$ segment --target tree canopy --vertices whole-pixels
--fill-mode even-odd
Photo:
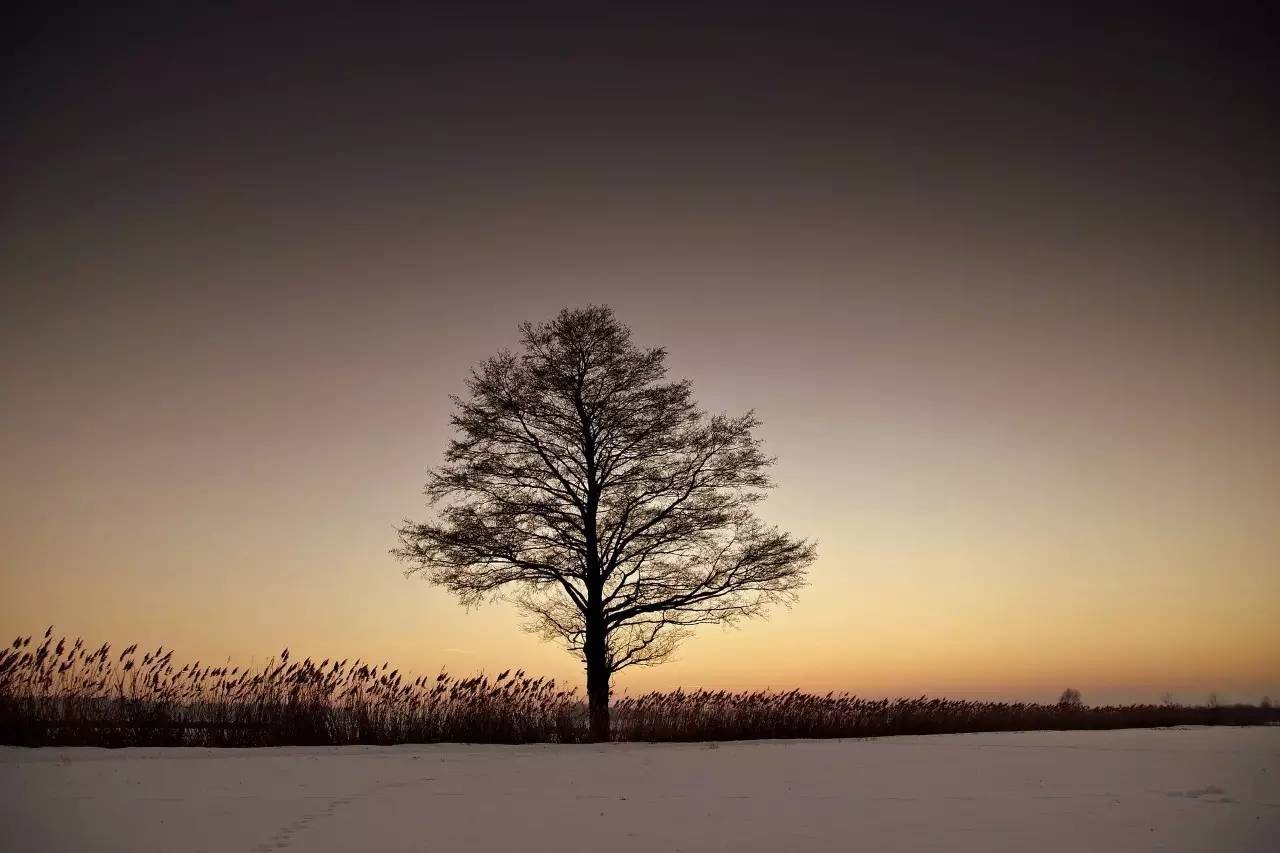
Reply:
[[[771,604],[793,600],[815,555],[815,545],[760,522],[752,508],[772,485],[766,471],[772,463],[754,436],[756,415],[708,415],[694,402],[689,381],[668,381],[665,349],[636,347],[629,331],[606,306],[563,311],[550,323],[521,325],[522,353],[503,351],[474,368],[467,382],[468,397],[453,397],[455,438],[448,444],[443,465],[431,472],[424,492],[436,510],[431,521],[403,523],[394,553],[418,573],[472,605],[496,594],[513,599],[527,616],[528,629],[562,642],[586,661],[594,727],[602,690],[606,729],[609,675],[627,666],[656,664],[668,658],[691,627],[758,615]]]

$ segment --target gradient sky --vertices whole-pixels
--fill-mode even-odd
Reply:
[[[357,16],[325,3],[298,17],[229,12],[82,13],[20,21],[6,55],[0,199],[0,630],[40,632],[50,621],[89,640],[175,645],[180,657],[260,662],[287,644],[298,654],[387,658],[415,671],[524,668],[582,683],[571,657],[522,633],[508,606],[464,611],[445,592],[406,578],[388,552],[400,519],[424,515],[420,486],[448,440],[449,401],[473,363],[516,341],[516,324],[587,303],[608,303],[716,411],[758,410],[779,486],[760,514],[822,548],[797,606],[736,630],[705,629],[668,666],[624,673],[619,690],[696,685],[1049,698],[1073,684],[1090,700],[1280,696],[1280,183],[1275,34],[1247,15],[1082,18],[1078,13],[913,12],[894,2],[841,18],[718,11],[523,14],[516,7]]]

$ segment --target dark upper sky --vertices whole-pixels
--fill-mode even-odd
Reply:
[[[76,234],[106,236],[120,249],[145,239],[194,235],[204,250],[218,253],[360,238],[406,228],[466,242],[490,228],[509,250],[513,230],[536,242],[538,228],[561,228],[579,235],[579,249],[617,236],[664,255],[663,229],[685,234],[692,221],[733,246],[760,233],[851,228],[869,240],[912,236],[939,257],[993,229],[1013,248],[1028,240],[1121,239],[1133,227],[1159,242],[1205,238],[1274,244],[1280,177],[1276,154],[1275,34],[1248,5],[1156,14],[966,5],[962,12],[899,3],[859,4],[859,12],[766,12],[761,4],[672,4],[683,11],[624,10],[532,14],[521,4],[406,4],[409,10],[368,15],[359,4],[317,3],[296,14],[262,11],[263,4],[172,4],[35,14],[15,28],[4,102],[2,220],[11,262],[38,264],[42,248]],[[84,299],[84,281],[50,275],[37,294],[21,293],[10,320],[24,328],[51,290],[71,286]],[[148,287],[128,284],[131,299]]]
[[[711,407],[760,410],[786,495],[768,515],[825,544],[810,603],[777,637],[802,647],[814,631],[864,630],[882,642],[901,624],[927,622],[959,659],[899,637],[909,659],[834,658],[830,672],[907,672],[898,688],[939,686],[938,671],[970,673],[968,684],[1029,685],[1022,669],[991,670],[986,642],[1064,649],[1087,627],[1116,646],[1112,623],[1177,637],[1196,620],[1256,633],[1275,594],[1280,420],[1280,143],[1273,80],[1280,51],[1259,7],[1104,12],[970,4],[934,8],[860,3],[856,12],[774,11],[744,3],[529,13],[525,4],[435,4],[371,14],[368,4],[302,4],[290,15],[255,4],[107,4],[57,13],[38,3],[7,30],[0,151],[0,385],[5,401],[0,532],[6,539],[6,621],[32,611],[122,640],[134,628],[221,654],[228,635],[259,652],[285,630],[418,652],[413,632],[388,633],[378,610],[405,600],[404,618],[464,619],[421,588],[410,598],[385,551],[394,521],[419,512],[417,487],[446,440],[445,400],[472,363],[513,340],[514,324],[588,301],[611,303],[643,342],[665,344]],[[302,623],[201,587],[212,576],[297,587],[318,572],[329,581]],[[826,611],[848,577],[908,578],[877,592],[917,610]],[[157,582],[178,596],[201,589],[208,618],[138,605]],[[1136,644],[1103,676],[1116,690],[1133,688],[1158,646]],[[1227,647],[1180,671],[1167,676],[1199,684]],[[1256,687],[1280,673],[1245,661],[1233,679]],[[1056,640],[1030,602],[1057,595]],[[1224,571],[1223,597],[1206,606],[1200,586]],[[511,620],[501,616],[478,632],[510,643]],[[974,574],[1008,595],[969,599]],[[701,665],[694,645],[683,680],[726,669]],[[367,619],[337,607],[365,589]],[[1008,623],[1009,635],[977,637],[969,626]],[[100,566],[88,572],[78,539],[93,541]]]
[[[132,13],[111,9],[33,16],[16,30],[5,99],[6,211],[10,217],[58,167],[70,193],[104,171],[122,184],[98,204],[229,183],[228,194],[278,192],[307,206],[437,182],[460,199],[502,188],[602,192],[651,181],[650,192],[715,192],[746,184],[770,193],[825,184],[834,196],[868,180],[872,190],[915,185],[917,194],[998,196],[1014,191],[1048,193],[1061,202],[1100,191],[1182,195],[1250,187],[1263,213],[1276,192],[1275,105],[1268,74],[1276,69],[1274,33],[1247,7],[1150,14],[988,7],[942,10],[897,3],[860,4],[858,13],[753,11],[753,4],[687,4],[693,10],[529,13],[525,4],[407,4],[417,11],[359,14],[360,5],[318,3],[304,14],[262,13],[260,4],[171,4]]]

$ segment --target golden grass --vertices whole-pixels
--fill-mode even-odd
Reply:
[[[411,678],[388,665],[356,660],[292,660],[288,649],[259,669],[174,663],[172,650],[141,651],[134,644],[116,654],[107,643],[90,650],[81,640],[54,639],[51,627],[38,642],[22,636],[0,653],[0,743],[12,745],[142,746],[146,745],[241,746],[463,742],[505,743],[586,741],[587,713],[578,692],[518,671],[459,679],[445,673]],[[1247,725],[1280,721],[1280,709],[1242,705],[1185,706],[1174,704],[1113,706],[988,702],[928,698],[877,700],[836,693],[674,691],[619,698],[613,702],[613,738],[636,741],[700,741],[765,738],[816,738],[1046,729],[1098,729],[1184,725]]]

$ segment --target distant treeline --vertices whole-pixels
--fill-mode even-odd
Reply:
[[[174,663],[172,650],[139,651],[135,644],[115,654],[107,644],[92,649],[79,640],[55,639],[51,628],[42,638],[20,637],[0,654],[0,744],[28,746],[265,746],[468,742],[477,743],[582,742],[589,739],[586,705],[577,692],[519,671],[461,679],[444,674],[409,678],[388,665],[355,660],[291,661],[288,650],[259,669]],[[1280,710],[1264,705],[1159,705],[1089,706],[1075,701],[1056,704],[981,702],[927,698],[871,700],[844,694],[678,691],[615,699],[613,739],[623,741],[703,741],[766,738],[821,738],[1023,730],[1103,729],[1187,725],[1255,725],[1280,722]]]

